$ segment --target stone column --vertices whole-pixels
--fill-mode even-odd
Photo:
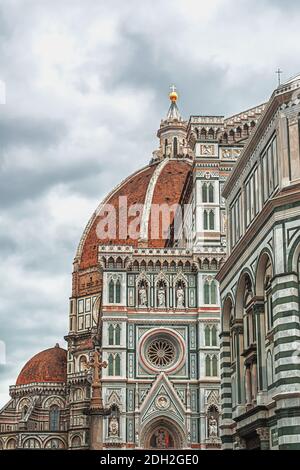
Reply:
[[[233,422],[232,417],[232,401],[231,378],[230,348],[230,332],[222,332],[220,335],[220,348],[221,352],[220,357],[221,379],[221,399],[222,415],[220,425],[220,434],[222,442],[222,449],[233,449],[232,434],[232,429],[231,427]]]
[[[246,375],[245,373],[246,381],[246,404],[252,404],[252,394],[251,377],[251,373],[250,366],[246,366]]]
[[[251,372],[251,385],[252,397],[252,401],[256,401],[257,393],[257,366],[256,362],[254,362],[252,363]]]
[[[241,404],[244,402],[243,375],[244,363],[244,359],[241,355],[243,351],[244,346],[243,345],[243,327],[242,322],[234,325],[233,329],[235,333],[236,341],[235,347],[236,349],[236,365],[237,385],[236,396],[237,400],[237,404]]]
[[[265,339],[265,318],[264,299],[260,299],[254,306],[253,312],[255,316],[256,328],[256,333],[257,355],[257,379],[258,391],[265,391],[267,388],[266,362]]]
[[[290,271],[290,273],[284,273],[278,274],[272,282],[272,286],[273,290],[272,294],[274,327],[274,361],[276,392],[273,397],[276,403],[276,412],[278,432],[278,440],[279,450],[300,450],[300,438],[299,433],[300,419],[299,415],[300,401],[299,383],[300,379],[299,356],[300,347],[299,300],[299,283],[297,273]],[[286,351],[284,357],[281,356],[282,351]]]

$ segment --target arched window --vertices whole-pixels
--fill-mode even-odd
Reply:
[[[209,346],[211,345],[210,338],[210,327],[207,325],[205,328],[205,346]]]
[[[211,269],[213,270],[217,270],[218,268],[217,264],[217,260],[215,259],[214,258],[211,262]]]
[[[213,377],[217,377],[218,375],[218,359],[216,355],[214,355],[212,359],[212,373]]]
[[[208,202],[207,199],[207,183],[203,183],[202,186],[202,202],[204,203]]]
[[[120,303],[121,301],[121,284],[119,278],[116,283],[116,303]]]
[[[235,138],[235,132],[232,130],[231,129],[229,133],[230,141],[233,141]]]
[[[187,272],[191,271],[191,265],[189,261],[187,261],[184,266],[184,271]]]
[[[21,419],[24,420],[26,416],[28,409],[29,408],[25,405],[22,409],[21,415]]]
[[[79,436],[74,436],[71,440],[71,446],[72,448],[76,448],[81,446],[81,440]]]
[[[176,264],[173,260],[170,265],[170,270],[172,271],[176,271]]]
[[[208,133],[208,138],[209,140],[213,140],[214,138],[214,131],[211,127]]]
[[[209,270],[209,263],[208,259],[206,259],[203,261],[202,268],[204,270]]]
[[[203,129],[202,127],[200,136],[201,140],[206,140],[206,131],[204,127]]]
[[[206,355],[205,362],[205,374],[207,377],[211,376],[211,359],[209,355]]]
[[[108,343],[109,345],[113,345],[114,343],[114,328],[112,324],[110,326],[109,324],[108,333]]]
[[[166,156],[167,155],[167,151],[168,141],[169,140],[165,139],[164,144],[164,155]]]
[[[211,331],[212,345],[213,346],[217,346],[217,329],[215,325],[214,324]]]
[[[139,264],[137,260],[135,260],[133,264],[133,270],[135,271],[139,271]]]
[[[86,356],[81,356],[79,360],[79,370],[80,372],[84,372],[86,370],[87,366],[87,361]]]
[[[114,267],[114,260],[111,256],[108,260],[108,267],[109,269],[113,269]]]
[[[73,394],[74,401],[78,401],[82,400],[83,395],[82,392],[81,388],[78,388],[74,390],[74,396]]]
[[[120,325],[117,324],[115,328],[115,343],[116,345],[120,345],[120,331],[121,333]]]
[[[211,302],[209,303],[213,304],[217,304],[217,292],[216,285],[215,281],[212,281],[211,284]]]
[[[7,442],[6,447],[6,449],[10,449],[9,450],[17,448],[16,447],[16,440],[14,438],[10,438]]]
[[[114,283],[112,279],[111,279],[109,283],[109,303],[114,303]]]
[[[119,354],[113,355],[114,354],[110,354],[108,358],[108,375],[111,376],[120,376],[121,365],[121,361],[120,356]]]
[[[215,228],[215,220],[214,211],[211,210],[209,214],[209,228],[210,230],[214,230]]]
[[[48,440],[45,446],[45,448],[50,449],[64,449],[65,447],[65,445],[63,441],[59,439],[52,439]],[[78,447],[77,445],[76,447]]]
[[[205,281],[204,286],[204,304],[209,304],[210,302],[210,286],[208,281]]]
[[[177,157],[178,153],[178,144],[177,137],[174,137],[173,144],[173,153],[174,157]]]
[[[148,269],[149,271],[153,271],[154,269],[154,265],[152,260],[150,260],[148,264]]]
[[[49,430],[52,431],[58,431],[60,426],[59,427],[60,421],[60,411],[58,406],[57,405],[53,405],[50,409],[49,414]]]
[[[118,354],[116,354],[115,359],[115,374],[113,375],[120,376],[120,372],[121,364],[120,355]]]
[[[24,448],[36,449],[41,447],[40,444],[40,443],[37,439],[33,438],[29,438],[31,439],[27,439],[24,443]]]
[[[108,358],[108,374],[109,376],[113,376],[114,374],[114,359],[112,354],[110,354]]]
[[[209,188],[209,202],[212,203],[214,202],[214,187],[212,183],[210,183]]]
[[[207,210],[204,210],[204,230],[208,230],[208,214]]]

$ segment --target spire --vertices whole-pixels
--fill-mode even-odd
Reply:
[[[159,139],[159,148],[153,152],[152,162],[162,160],[165,158],[186,158],[193,159],[192,155],[193,153],[187,142],[187,127],[188,123],[182,118],[178,109],[177,104],[178,94],[174,85],[170,86],[169,98],[171,102],[166,118],[161,120],[160,127],[157,132],[157,135]]]
[[[167,120],[176,120],[181,121],[182,119],[178,108],[176,102],[178,98],[178,94],[177,93],[176,88],[173,84],[170,88],[169,98],[171,102],[167,115]]]

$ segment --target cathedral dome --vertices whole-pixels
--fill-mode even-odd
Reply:
[[[42,383],[47,382],[58,383],[62,383],[66,382],[67,368],[67,350],[60,348],[58,344],[54,348],[50,348],[40,352],[31,358],[22,369],[16,381],[16,385],[26,385],[32,383]]]
[[[84,232],[79,245],[76,258],[81,269],[85,269],[97,265],[97,251],[99,245],[129,245],[137,247],[143,241],[145,246],[152,248],[162,248],[166,246],[167,240],[162,236],[159,238],[153,238],[150,233],[151,227],[151,212],[150,208],[151,204],[158,205],[167,204],[169,207],[180,203],[182,194],[189,176],[191,169],[191,161],[185,158],[166,158],[160,161],[156,161],[136,172],[127,178],[110,193],[99,206],[91,218]],[[120,198],[126,196],[126,203],[128,208],[137,204],[143,207],[140,225],[138,227],[139,236],[134,238],[129,235],[122,237],[120,235],[119,218],[119,206]],[[116,235],[106,239],[99,238],[97,228],[99,222],[103,216],[103,208],[109,205],[111,205],[115,208],[116,214]],[[128,223],[137,216],[127,218]]]

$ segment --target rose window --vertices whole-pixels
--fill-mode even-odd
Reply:
[[[159,338],[152,341],[149,345],[147,349],[147,356],[148,360],[153,366],[158,367],[166,367],[173,363],[176,358],[176,351],[173,343],[165,338]]]

